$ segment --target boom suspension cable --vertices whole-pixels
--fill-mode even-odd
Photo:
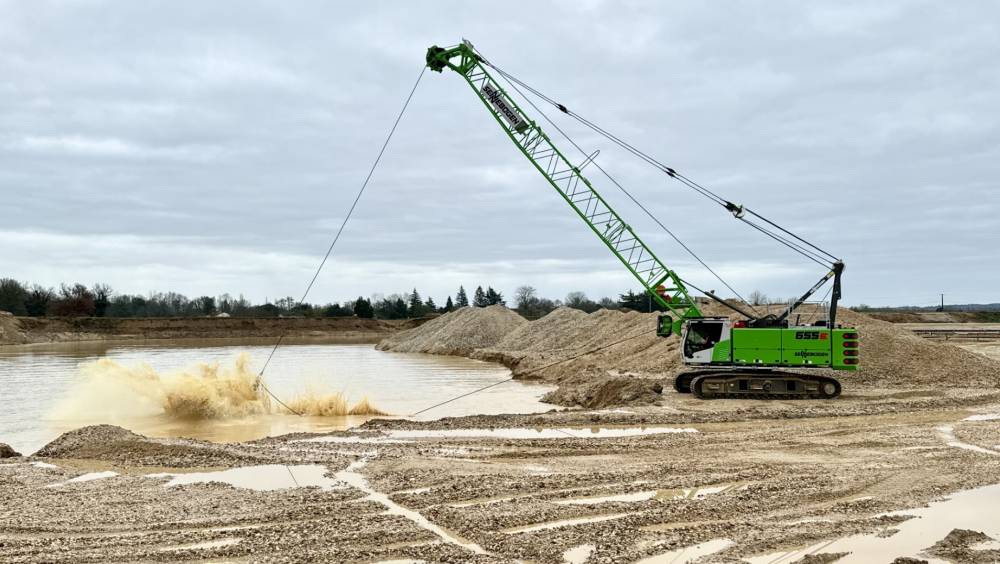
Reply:
[[[729,201],[640,150],[617,136],[575,112],[490,62],[480,55],[481,60],[509,82],[517,84],[592,130],[648,164],[654,167],[710,200],[731,210],[737,207]],[[830,264],[839,261],[837,257],[779,225],[745,207],[741,209],[802,243],[796,244],[766,228],[748,221],[744,217],[740,219],[794,251],[828,268]],[[519,94],[525,95],[518,90]]]
[[[305,301],[343,233],[385,152],[427,68],[424,65],[409,93],[366,177],[325,254],[295,307],[301,306]],[[273,393],[268,389],[263,380],[264,373],[287,333],[282,331],[267,357],[258,375],[256,385],[260,386],[267,394],[293,414],[301,416],[302,413],[293,409],[283,402]]]
[[[599,164],[594,156],[588,156],[588,162],[592,162],[599,171],[649,217],[680,246],[728,289],[743,302],[753,309],[752,305],[737,291],[678,237],[645,206]],[[588,155],[585,151],[543,111],[512,82],[507,74],[497,69],[502,78],[510,85],[511,89],[519,95],[574,147],[583,154]],[[497,68],[490,65],[493,69]]]

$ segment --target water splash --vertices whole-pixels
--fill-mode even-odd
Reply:
[[[163,416],[175,420],[215,420],[241,418],[283,413],[259,383],[258,376],[250,367],[250,357],[245,353],[238,356],[230,366],[217,363],[201,363],[191,367],[166,373],[159,373],[146,363],[125,365],[106,358],[80,365],[80,377],[64,400],[58,403],[53,414],[56,420],[111,420]],[[386,415],[365,398],[351,406],[343,393],[321,393],[307,391],[287,403],[297,412],[313,416]]]
[[[343,416],[347,415],[374,416],[389,415],[376,407],[365,397],[351,407],[348,400],[341,392],[322,394],[310,391],[297,397],[288,402],[289,407],[302,414],[317,416]]]

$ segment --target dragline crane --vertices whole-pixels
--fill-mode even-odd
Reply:
[[[701,398],[737,397],[760,398],[835,398],[842,389],[836,378],[805,369],[857,370],[859,358],[859,335],[856,329],[835,324],[844,264],[841,260],[751,210],[724,199],[587,120],[487,61],[467,40],[450,48],[434,46],[427,50],[426,63],[431,70],[441,72],[447,68],[461,75],[516,147],[667,313],[659,317],[657,335],[680,334],[683,363],[694,370],[677,375],[675,386],[679,392],[691,392]],[[490,72],[494,72],[544,117],[544,113],[521,91],[520,86],[700,194],[720,204],[737,219],[823,266],[826,271],[819,281],[780,314],[759,315],[750,305],[739,306],[705,291],[707,297],[735,311],[742,319],[704,316],[687,289],[694,288],[663,262],[596,190],[581,170],[595,160],[596,152],[579,165],[572,163],[539,125],[514,100]],[[792,324],[790,314],[832,279],[829,318],[811,325]],[[704,263],[680,240],[676,240],[700,262]],[[608,178],[634,200],[609,174]],[[663,224],[656,220],[665,231],[674,236]]]

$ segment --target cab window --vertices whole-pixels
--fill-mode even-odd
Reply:
[[[712,348],[718,343],[721,338],[723,327],[722,322],[691,322],[688,327],[687,337],[684,346],[684,353],[686,357],[691,358],[698,352]]]

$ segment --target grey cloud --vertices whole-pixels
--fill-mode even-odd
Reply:
[[[723,4],[630,2],[508,2],[500,12],[490,5],[215,2],[83,2],[0,3],[0,188],[5,200],[3,274],[46,282],[106,279],[124,292],[174,288],[191,293],[245,292],[257,298],[296,293],[335,231],[422,63],[425,47],[470,38],[497,64],[714,189],[788,225],[847,259],[846,298],[849,303],[927,301],[943,290],[959,301],[995,301],[1000,217],[995,194],[1000,162],[997,8],[991,4],[949,5],[928,2]],[[509,292],[523,280],[556,297],[577,288],[599,296],[634,286],[624,271],[505,139],[456,75],[427,74],[314,299],[341,299],[372,291],[388,293],[416,286],[437,297],[463,284],[492,283]],[[571,122],[557,121],[588,150],[601,149],[601,163],[712,264],[732,276],[739,290],[791,296],[818,279],[819,269],[739,226],[730,217]],[[674,243],[598,173],[587,169],[596,185],[664,259],[692,280],[711,282]]]

